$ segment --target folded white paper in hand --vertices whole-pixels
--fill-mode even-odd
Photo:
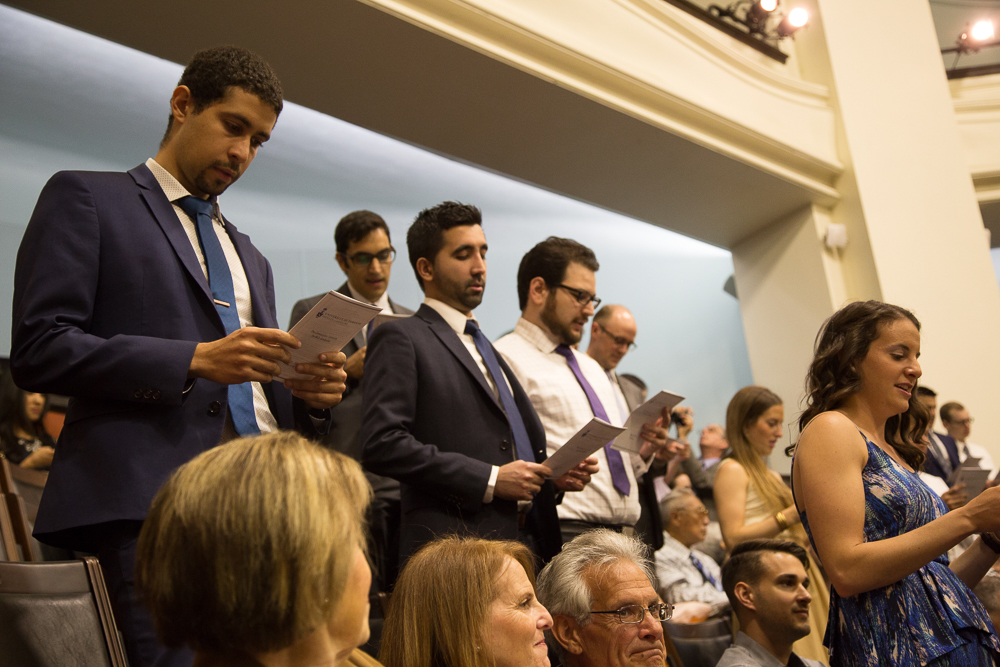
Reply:
[[[319,354],[339,351],[382,310],[377,306],[360,302],[335,291],[331,291],[320,300],[289,332],[301,341],[302,345],[298,350],[290,350],[291,363],[277,362],[280,369],[277,377],[283,379],[307,379],[313,376],[294,372],[295,365],[301,363],[320,363]]]
[[[631,412],[625,423],[625,432],[616,438],[612,446],[617,450],[635,453],[639,453],[643,444],[641,436],[643,424],[655,422],[662,414],[664,408],[671,410],[685,398],[667,391],[661,391]]]
[[[598,418],[594,417],[563,445],[542,463],[552,470],[553,478],[561,477],[585,459],[623,432],[623,428],[614,426]]]

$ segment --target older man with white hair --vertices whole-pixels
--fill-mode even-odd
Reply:
[[[671,606],[662,602],[654,586],[655,577],[646,546],[640,539],[604,529],[585,532],[563,546],[562,550],[540,573],[537,580],[537,597],[553,617],[553,626],[546,634],[549,644],[555,648],[563,667],[664,667],[669,640],[665,636],[661,622],[670,618]]]

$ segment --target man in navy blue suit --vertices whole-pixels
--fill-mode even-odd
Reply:
[[[935,418],[937,413],[936,392],[929,387],[918,386],[916,390],[917,398],[929,412],[930,420],[924,437],[928,444],[924,466],[924,471],[938,477],[947,482],[953,471],[960,466],[960,461],[958,449],[954,439],[950,435],[934,432],[933,427]]]
[[[372,332],[365,362],[362,432],[364,465],[375,473],[401,482],[401,563],[420,546],[436,536],[455,533],[498,539],[521,539],[546,561],[562,547],[556,509],[556,492],[581,490],[596,470],[596,459],[589,459],[553,482],[547,466],[545,432],[528,398],[512,372],[480,329],[471,312],[481,303],[486,285],[486,242],[479,210],[472,206],[448,202],[421,212],[407,233],[409,258],[426,298],[414,316],[384,324]]]
[[[149,617],[135,602],[132,587],[136,539],[154,494],[173,470],[206,449],[232,438],[288,427],[314,433],[329,424],[329,408],[338,403],[345,388],[344,354],[332,352],[296,369],[310,379],[272,383],[278,360],[287,360],[300,341],[277,328],[271,265],[221,213],[217,197],[242,175],[270,135],[282,107],[282,87],[268,64],[243,48],[224,47],[196,53],[171,97],[168,127],[156,157],[126,173],[60,172],[43,189],[18,252],[13,308],[12,374],[19,387],[72,397],[35,527],[36,537],[52,545],[98,553],[132,667],[192,664],[190,652],[159,647]]]

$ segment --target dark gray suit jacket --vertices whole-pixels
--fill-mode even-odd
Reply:
[[[360,437],[362,402],[362,381],[349,379],[341,403],[332,409],[332,424],[328,433],[322,439],[322,443],[326,446],[360,461],[362,453],[362,444]],[[315,306],[326,293],[297,301],[291,312],[289,329],[293,326]],[[364,335],[360,332],[341,350],[349,357],[365,345]],[[413,314],[413,310],[397,305],[390,297],[389,302],[392,313]],[[336,290],[347,296],[351,296],[347,281]],[[390,480],[383,480],[391,487],[395,487],[398,495],[398,484]],[[379,486],[370,480],[378,492]]]
[[[657,501],[653,479],[664,474],[667,465],[655,460],[649,470],[638,480],[639,486],[639,498],[641,509],[640,518],[635,527],[636,531],[643,540],[655,551],[663,546],[663,527],[661,515]],[[628,379],[620,376],[615,373],[616,377],[624,395],[629,412],[633,411],[643,403],[642,389],[637,385]]]
[[[435,537],[452,533],[471,534],[490,539],[520,539],[518,508],[516,501],[494,497],[490,503],[482,502],[493,467],[509,463],[515,459],[514,438],[506,414],[467,348],[446,321],[433,309],[423,304],[413,317],[388,322],[373,331],[366,360],[363,435],[365,467],[378,474],[393,477],[401,482],[401,553],[404,558]],[[533,538],[535,550],[546,562],[559,552],[561,540],[552,481],[547,481],[535,498],[523,529]],[[498,362],[506,377],[538,463],[546,459],[546,434],[532,404],[510,368],[498,353]]]

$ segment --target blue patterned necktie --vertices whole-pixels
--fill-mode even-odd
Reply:
[[[694,566],[701,574],[705,582],[710,584],[719,591],[723,590],[721,584],[706,570],[701,562],[695,557],[694,553],[690,553],[689,558]]]
[[[529,438],[520,413],[508,386],[492,345],[479,328],[477,323],[470,319],[466,321],[465,333],[471,336],[477,349],[482,357],[485,365],[496,386],[502,404],[512,430],[517,455],[520,460],[535,462]]]
[[[174,202],[195,221],[199,240],[208,272],[208,279],[215,305],[228,335],[241,328],[236,302],[232,276],[227,259],[215,231],[212,218],[213,202],[190,196],[186,196]],[[259,434],[260,430],[256,420],[251,383],[247,383],[228,385],[228,407],[236,431],[242,436]]]
[[[585,393],[594,415],[605,422],[609,422],[607,414],[592,387],[583,375],[578,362],[573,354],[573,350],[566,345],[560,345],[555,348],[555,352],[566,358],[567,362],[577,381]],[[619,451],[613,448],[610,442],[604,445],[604,449],[615,489],[623,496],[629,496],[631,487],[624,464],[623,459]]]

